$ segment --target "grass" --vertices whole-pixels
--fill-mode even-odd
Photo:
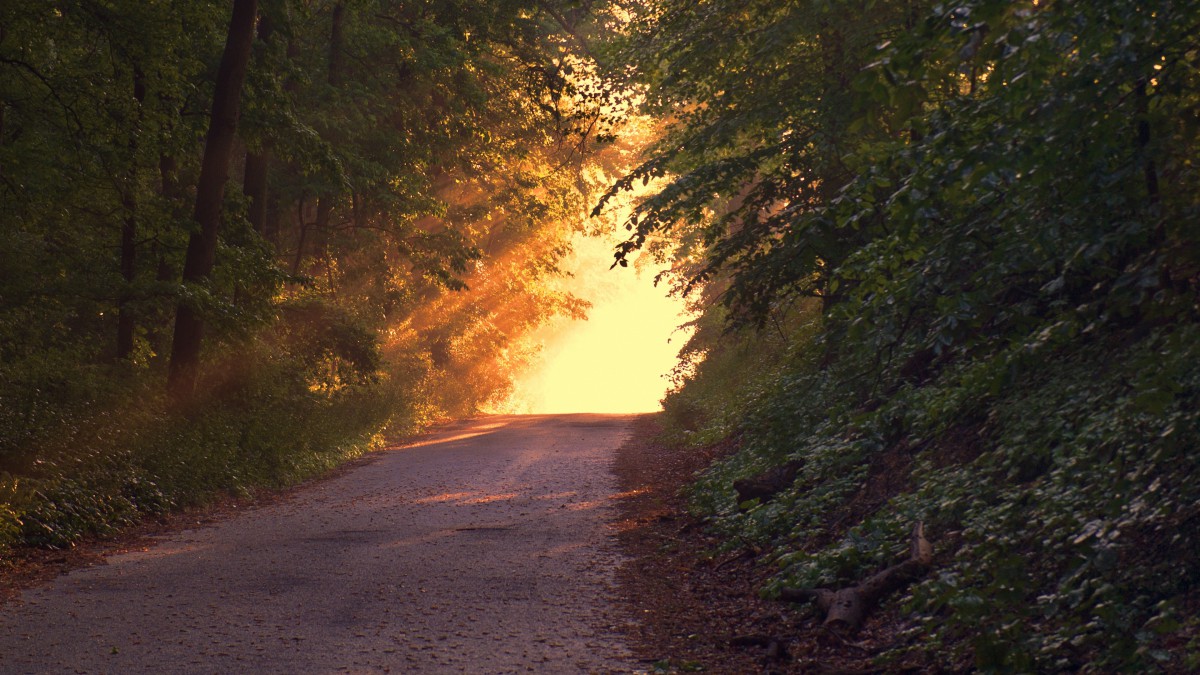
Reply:
[[[424,418],[415,386],[384,373],[352,385],[331,388],[313,387],[294,365],[278,358],[260,358],[255,368],[209,382],[202,397],[185,411],[172,409],[151,381],[127,380],[86,404],[67,410],[24,436],[37,442],[23,446],[22,457],[9,456],[6,470],[0,472],[0,556],[15,546],[69,548],[87,536],[107,536],[144,518],[210,502],[224,495],[242,496],[292,486],[381,446],[385,433],[410,433],[430,421]]]

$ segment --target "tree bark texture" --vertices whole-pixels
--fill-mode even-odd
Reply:
[[[332,11],[332,21],[330,37],[330,46],[328,60],[328,83],[335,88],[342,86],[344,67],[343,63],[345,2],[337,2]]]
[[[190,236],[184,264],[183,281],[185,285],[200,284],[208,278],[214,264],[220,226],[224,187],[234,146],[242,89],[250,54],[257,11],[257,0],[234,0],[227,40],[216,78],[212,112],[198,184],[193,217],[200,229]],[[190,398],[194,391],[203,337],[203,320],[192,302],[185,298],[178,304],[168,377],[168,390],[176,401]]]
[[[297,203],[297,219],[298,227],[297,244],[292,266],[291,275],[297,276],[303,260],[308,228],[305,218],[305,197],[302,195]]]
[[[1150,202],[1156,204],[1160,198],[1158,174],[1156,164],[1150,152],[1151,131],[1149,117],[1149,98],[1147,94],[1147,84],[1144,79],[1137,83],[1135,90],[1137,112],[1136,133],[1136,145],[1138,152],[1142,155],[1144,180],[1146,192]]]
[[[246,152],[243,183],[243,193],[250,199],[247,218],[253,229],[265,238],[267,234],[268,186],[268,172],[271,156],[271,144],[265,140],[260,148]],[[265,14],[259,21],[257,35],[260,42],[265,46],[270,45],[274,31],[273,24]]]
[[[146,94],[144,74],[135,66],[133,76],[133,91],[135,104],[137,108],[136,122],[128,144],[130,162],[122,192],[122,204],[124,212],[120,241],[120,270],[124,283],[118,299],[117,359],[127,359],[132,355],[136,325],[135,314],[132,304],[133,286],[136,276],[136,243],[138,218],[137,187],[138,172],[137,165],[137,155],[141,130],[142,105]]]
[[[340,88],[343,80],[343,69],[345,2],[338,2],[332,9],[327,81],[332,89]],[[329,231],[335,197],[332,192],[324,192],[318,195],[316,220],[313,225],[314,244],[312,255],[319,263],[319,269],[314,271],[317,275],[322,271],[328,272],[328,244],[330,235]],[[295,267],[299,268],[299,262]],[[300,256],[298,251],[298,261]]]
[[[245,158],[243,192],[250,200],[247,215],[247,219],[254,230],[266,239],[267,233],[267,223],[268,182],[267,178],[270,160],[270,150],[265,147],[256,152],[248,152]]]

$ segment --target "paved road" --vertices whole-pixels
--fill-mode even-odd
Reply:
[[[283,502],[251,511],[213,526],[169,535],[148,550],[111,557],[107,564],[75,571],[47,587],[28,591],[0,614],[0,673],[380,673],[610,673],[636,670],[613,626],[622,621],[612,604],[614,569],[620,562],[608,528],[616,482],[609,471],[614,451],[629,433],[631,416],[568,415],[560,416],[486,417],[453,425],[415,443],[381,452],[374,460],[343,475],[302,490]]]

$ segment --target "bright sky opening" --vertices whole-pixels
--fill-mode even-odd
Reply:
[[[658,411],[669,383],[666,377],[676,363],[678,353],[690,335],[691,329],[678,328],[688,320],[682,299],[669,297],[665,285],[654,286],[653,279],[663,267],[636,260],[627,268],[609,269],[615,244],[610,238],[578,236],[574,243],[575,253],[565,266],[575,274],[572,291],[593,304],[586,321],[559,319],[534,336],[543,346],[541,362],[519,379],[509,404],[515,412],[539,414],[584,412],[603,413],[632,413]]]

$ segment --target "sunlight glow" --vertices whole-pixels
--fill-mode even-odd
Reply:
[[[421,440],[403,443],[397,449],[405,450],[433,445],[456,442],[478,437],[498,428],[505,426],[502,422],[483,425],[473,425],[470,430],[456,435],[446,436],[435,436]]]
[[[542,360],[518,381],[508,405],[512,412],[541,414],[582,412],[603,413],[629,413],[657,411],[669,383],[665,377],[676,363],[677,354],[691,333],[678,327],[687,321],[682,299],[669,297],[663,285],[656,287],[652,281],[661,268],[640,259],[627,268],[610,269],[615,239],[579,236],[574,243],[575,253],[567,268],[576,274],[570,290],[593,304],[586,321],[557,320],[534,337],[542,343]]]

